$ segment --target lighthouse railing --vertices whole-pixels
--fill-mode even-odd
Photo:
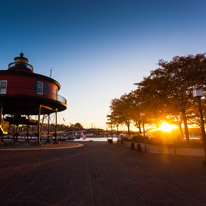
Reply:
[[[61,102],[65,104],[67,104],[67,102],[66,98],[62,96],[57,94],[58,93],[55,93],[48,91],[44,94],[37,94],[34,90],[34,89],[25,88],[19,87],[7,87],[6,93],[2,94],[0,92],[0,96],[11,95],[19,95],[32,96],[41,97],[43,98],[55,100]]]
[[[10,63],[8,66],[9,69],[15,67],[22,67],[22,65],[28,69],[32,70],[33,72],[33,68],[34,69],[32,65],[24,63],[12,62],[14,63]]]
[[[66,98],[62,97],[64,96],[58,95],[57,96],[57,100],[65,104],[67,104],[67,102]]]

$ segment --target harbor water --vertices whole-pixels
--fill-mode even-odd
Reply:
[[[106,141],[109,139],[113,139],[113,141],[117,141],[118,138],[116,137],[111,138],[113,137],[88,137],[84,140],[82,138],[82,137],[79,139],[75,139],[72,141]]]

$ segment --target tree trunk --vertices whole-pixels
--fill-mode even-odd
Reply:
[[[129,140],[130,138],[130,123],[127,123],[128,132]]]
[[[138,122],[139,133],[141,134],[142,133],[141,128],[141,121]]]
[[[182,139],[184,139],[184,136],[181,124],[182,122],[181,120],[178,125],[181,135]]]
[[[137,129],[138,128],[140,135],[142,133],[141,126],[141,121],[140,120],[138,121],[137,119],[136,124]]]
[[[189,133],[188,129],[187,118],[185,113],[185,109],[183,112],[182,110],[182,117],[184,125],[185,134],[186,138],[186,140],[188,143],[190,139],[189,138]]]

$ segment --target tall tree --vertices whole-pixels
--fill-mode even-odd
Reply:
[[[110,107],[111,111],[111,115],[113,119],[114,123],[119,124],[124,124],[126,125],[128,129],[128,134],[130,138],[130,132],[131,116],[132,112],[131,105],[131,99],[127,97],[129,96],[125,94],[121,96],[120,99],[114,99],[111,101],[111,105]]]
[[[187,121],[187,116],[193,100],[192,95],[192,90],[194,86],[200,86],[205,88],[206,66],[206,61],[205,54],[199,54],[195,56],[190,55],[186,57],[175,57],[169,62],[162,60],[159,61],[159,68],[151,72],[150,76],[146,78],[138,84],[143,94],[147,96],[147,100],[149,100],[153,102],[156,101],[166,108],[168,109],[168,113],[178,115],[180,114],[184,124],[185,134],[187,141],[189,141],[189,135]]]

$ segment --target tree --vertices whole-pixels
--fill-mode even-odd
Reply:
[[[75,129],[83,129],[83,128],[82,124],[77,122],[74,126]]]
[[[188,122],[199,124],[199,116],[197,110],[197,101],[193,98],[192,93],[194,87],[199,87],[203,88],[203,91],[206,91],[206,54],[198,54],[194,56],[190,55],[185,57],[176,56],[169,62],[162,60],[158,61],[159,68],[151,72],[149,76],[144,78],[142,82],[136,83],[137,89],[121,96],[120,99],[113,99],[110,107],[112,120],[117,123],[127,125],[129,135],[130,133],[130,125],[132,121],[138,128],[141,133],[141,122],[140,113],[144,113],[148,123],[159,125],[164,119],[177,124],[183,137],[184,137],[182,129],[182,121],[184,124],[185,135],[187,141],[189,141]],[[206,102],[203,97],[203,108],[206,108]]]
[[[74,130],[83,129],[83,128],[82,124],[77,122],[78,123],[72,124],[71,124],[68,130],[71,130],[69,131]]]
[[[205,88],[206,66],[206,61],[205,54],[199,54],[195,56],[190,55],[186,57],[175,57],[169,62],[162,60],[159,61],[159,68],[151,72],[150,76],[146,78],[141,82],[137,84],[142,94],[148,96],[146,101],[148,104],[148,100],[152,102],[156,102],[156,104],[161,105],[162,109],[160,108],[154,110],[158,110],[162,112],[166,108],[167,113],[175,116],[177,115],[181,115],[181,120],[183,120],[185,131],[185,135],[188,142],[189,140],[189,135],[187,122],[187,118],[189,110],[193,102],[192,91],[194,86],[200,86]],[[149,104],[147,105],[150,107],[153,105]]]
[[[142,104],[139,94],[138,90],[134,90],[136,91],[131,91],[128,95],[127,93],[127,98],[129,99],[128,103],[131,104],[127,107],[129,107],[131,111],[130,114],[129,114],[132,121],[135,127],[136,126],[138,128],[140,133],[142,132],[141,129],[141,115],[140,117],[141,109],[141,104]]]
[[[131,116],[132,112],[131,103],[131,99],[127,97],[129,96],[125,94],[121,96],[120,99],[114,99],[111,101],[111,105],[110,107],[111,111],[111,115],[113,122],[113,123],[117,124],[121,124],[121,125],[125,124],[126,125],[128,129],[128,134],[130,138],[130,132]]]

